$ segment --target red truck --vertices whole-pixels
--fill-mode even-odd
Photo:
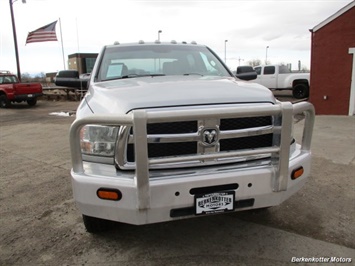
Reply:
[[[17,76],[13,74],[8,71],[0,71],[0,108],[5,108],[10,106],[12,102],[18,102],[27,101],[28,105],[32,106],[36,105],[38,97],[43,95],[42,86],[40,83],[21,83],[17,77]]]

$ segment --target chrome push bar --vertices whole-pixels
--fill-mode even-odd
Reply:
[[[138,204],[137,208],[141,209],[145,209],[149,208],[150,198],[150,187],[149,170],[151,165],[157,164],[181,162],[181,161],[214,159],[238,156],[245,156],[263,154],[271,154],[271,162],[273,170],[274,180],[273,189],[275,192],[287,190],[288,175],[291,131],[293,122],[293,117],[298,114],[303,114],[305,117],[301,147],[301,152],[309,152],[310,148],[315,117],[315,113],[313,105],[307,102],[302,102],[294,104],[287,102],[282,102],[277,104],[268,106],[264,105],[258,106],[241,106],[226,108],[220,108],[184,110],[165,110],[161,111],[135,110],[131,113],[122,115],[93,115],[88,117],[75,120],[71,126],[70,131],[70,144],[73,172],[77,174],[85,174],[80,144],[80,131],[83,126],[90,124],[95,124],[111,126],[134,126],[134,144],[136,157],[135,182],[137,189]],[[224,153],[203,154],[191,156],[184,156],[173,158],[162,158],[148,159],[147,123],[179,121],[187,121],[191,119],[226,118],[248,117],[265,116],[266,115],[281,117],[280,125],[274,125],[273,132],[280,135],[279,144],[272,147],[260,148],[244,151],[239,151]]]

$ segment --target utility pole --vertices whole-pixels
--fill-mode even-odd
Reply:
[[[21,80],[21,74],[20,67],[19,56],[18,49],[17,38],[15,22],[13,10],[13,4],[16,0],[15,1],[9,0],[10,9],[12,24],[13,33],[14,43],[15,53],[16,59],[17,71],[17,75],[20,82]],[[26,0],[22,0],[22,3],[26,3]]]
[[[162,30],[159,30],[158,33],[158,42],[160,42],[160,33],[162,33]]]
[[[267,62],[268,50],[269,46],[266,46],[266,52],[265,65],[269,64]]]
[[[226,44],[228,41],[229,40],[225,40],[225,60],[224,60],[226,64]]]
[[[245,60],[243,58],[242,60],[239,56],[238,61],[240,67],[240,62]]]

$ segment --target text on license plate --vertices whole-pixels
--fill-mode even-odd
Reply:
[[[232,211],[234,210],[235,198],[235,192],[233,191],[226,191],[224,192],[218,192],[201,195],[196,195],[195,198],[195,214],[197,215],[218,213]]]

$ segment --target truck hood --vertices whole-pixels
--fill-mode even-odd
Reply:
[[[264,102],[275,103],[276,101],[271,91],[261,85],[249,82],[239,81],[234,78],[207,77],[191,76],[166,76],[152,77],[147,77],[133,78],[95,83],[92,82],[85,99],[92,112],[96,114],[121,113],[127,113],[132,110],[137,109],[184,106],[201,105],[240,103],[259,103]]]

